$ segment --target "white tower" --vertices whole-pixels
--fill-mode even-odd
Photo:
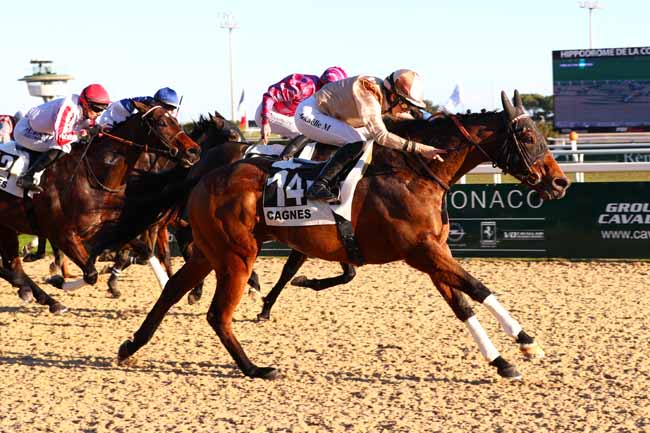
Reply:
[[[29,93],[31,96],[40,97],[46,102],[60,96],[67,94],[67,82],[73,79],[73,76],[65,74],[57,74],[52,71],[51,64],[52,60],[44,60],[34,59],[29,62],[33,65],[33,74],[25,76],[19,80],[27,83]]]

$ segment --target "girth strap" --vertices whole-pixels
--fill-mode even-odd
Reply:
[[[351,222],[336,213],[333,213],[341,241],[347,253],[349,260],[354,264],[358,266],[365,264],[365,260],[362,254],[355,237]]]

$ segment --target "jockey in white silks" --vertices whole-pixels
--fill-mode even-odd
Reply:
[[[394,72],[384,79],[368,76],[356,76],[325,85],[322,89],[300,104],[295,115],[296,126],[303,135],[319,142],[342,146],[323,167],[318,179],[311,186],[306,195],[307,199],[330,201],[337,199],[330,188],[338,174],[361,155],[367,140],[371,140],[380,145],[413,153],[417,153],[428,159],[443,160],[439,155],[445,151],[428,145],[405,139],[388,131],[382,119],[384,114],[400,117],[412,112],[425,108],[422,80],[414,70],[401,69]]]
[[[294,120],[295,111],[300,103],[311,96],[325,84],[347,78],[347,73],[340,67],[334,66],[326,69],[320,76],[294,73],[284,78],[280,81],[270,86],[263,96],[255,115],[255,121],[261,129],[261,139],[264,144],[268,144],[270,133],[274,133],[293,140],[286,145],[281,155],[281,159],[288,159],[299,152],[305,145],[308,139],[301,137]]]
[[[111,103],[97,121],[98,125],[105,129],[110,129],[116,124],[123,122],[131,116],[138,112],[134,105],[133,101],[141,102],[150,105],[158,104],[159,105],[173,115],[175,115],[175,111],[179,108],[180,102],[176,91],[168,87],[157,90],[153,97],[149,96],[128,98],[122,99]]]
[[[45,169],[63,155],[70,152],[72,143],[89,137],[88,128],[94,127],[96,118],[104,111],[110,102],[109,94],[100,84],[91,84],[82,90],[80,95],[74,95],[53,100],[32,108],[16,125],[14,135],[17,145],[32,151],[42,153],[30,165],[29,169],[17,179],[17,185],[25,189],[37,192],[43,192],[42,188],[34,183],[34,174]]]

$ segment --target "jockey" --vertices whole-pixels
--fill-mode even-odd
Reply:
[[[56,99],[32,108],[16,125],[14,133],[16,144],[34,152],[42,152],[23,175],[17,179],[17,185],[28,190],[42,192],[42,188],[35,184],[33,178],[34,174],[46,168],[64,154],[70,152],[72,143],[89,137],[88,128],[95,126],[95,120],[111,101],[106,90],[100,84],[91,84],[82,90],[81,94]]]
[[[270,132],[276,133],[284,137],[295,139],[287,145],[282,153],[282,157],[287,159],[302,149],[307,140],[303,137],[296,139],[300,134],[296,126],[294,115],[297,108],[300,103],[311,96],[325,84],[347,78],[347,74],[342,68],[335,66],[326,69],[320,76],[301,74],[296,73],[288,76],[277,83],[270,86],[264,95],[255,115],[256,122],[261,128],[261,139],[264,144],[268,144]]]
[[[167,86],[156,91],[153,97],[148,96],[140,97],[127,98],[116,101],[110,104],[104,113],[100,117],[97,122],[102,127],[108,129],[112,128],[115,124],[123,122],[132,115],[138,113],[132,101],[141,102],[150,105],[158,104],[169,112],[174,115],[180,104],[177,92]]]
[[[368,76],[356,76],[326,85],[314,95],[301,103],[296,112],[295,117],[296,126],[301,133],[311,139],[324,143],[342,146],[323,167],[318,178],[307,192],[307,199],[331,201],[337,198],[330,189],[338,174],[361,155],[366,140],[372,139],[380,145],[391,148],[419,154],[428,159],[443,160],[439,155],[444,151],[428,145],[405,139],[388,131],[382,119],[382,115],[389,114],[395,117],[405,117],[414,112],[425,108],[423,97],[423,84],[419,75],[414,71],[406,69],[398,69],[384,79]]]
[[[0,115],[0,143],[6,143],[12,140],[13,134],[14,125],[14,121],[10,115]]]

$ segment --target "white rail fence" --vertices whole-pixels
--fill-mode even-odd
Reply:
[[[551,140],[549,147],[556,158],[563,155],[568,156],[571,162],[559,162],[560,166],[565,173],[575,173],[575,182],[585,182],[584,174],[602,172],[650,172],[650,140],[646,137],[642,140],[630,138],[623,142],[612,142],[613,138],[603,137],[593,137],[579,142],[562,139]],[[468,174],[492,174],[494,183],[498,184],[502,182],[501,170],[489,164],[481,164]],[[584,155],[623,155],[624,162],[584,162]],[[459,183],[467,183],[464,176]]]

